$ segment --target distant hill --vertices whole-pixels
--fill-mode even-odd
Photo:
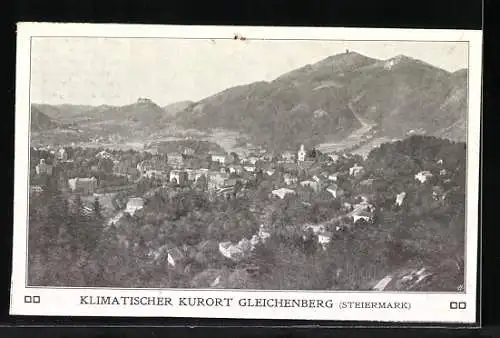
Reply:
[[[420,61],[404,56],[398,56],[388,60],[378,61],[371,65],[358,69],[351,74],[349,88],[351,100],[351,107],[362,117],[378,125],[385,136],[401,136],[412,130],[424,129],[429,134],[455,122],[461,113],[451,109],[446,109],[445,101],[449,98],[450,93],[456,84],[456,80],[450,73]]]
[[[96,107],[88,105],[78,105],[66,104],[56,105],[44,104],[32,103],[31,107],[36,109],[46,115],[52,119],[66,123],[71,123],[83,121],[88,120],[95,110],[97,110],[101,107]]]
[[[161,108],[165,111],[165,112],[167,116],[173,116],[177,114],[177,113],[186,109],[193,104],[195,103],[191,101],[181,101],[179,102],[172,103]]]
[[[164,107],[161,107],[152,101],[146,98],[139,98],[136,102],[122,106],[102,105],[98,106],[78,105],[63,104],[59,105],[41,104],[33,103],[32,106],[35,110],[42,113],[48,117],[68,124],[101,124],[105,123],[110,129],[115,129],[116,125],[125,124],[131,128],[140,128],[149,127],[157,129],[169,122],[178,112],[182,111],[191,105],[192,101],[184,101],[173,103]]]
[[[102,105],[98,106],[76,105],[65,104],[61,105],[37,104],[35,103],[31,105],[51,118],[70,123],[114,121],[121,122],[135,122],[144,125],[154,125],[160,119],[165,116],[165,110],[152,101],[146,98],[139,98],[136,102],[127,105],[121,106]],[[178,109],[186,106],[180,105]]]
[[[243,132],[251,136],[254,142],[275,149],[294,147],[301,143],[317,144],[327,138],[340,140],[362,126],[368,124],[376,127],[381,136],[403,137],[413,130],[423,130],[428,134],[452,136],[459,139],[463,125],[460,121],[466,114],[466,95],[467,71],[463,70],[452,74],[424,62],[401,55],[387,60],[378,60],[353,52],[349,52],[329,57],[312,65],[308,65],[285,74],[270,82],[259,82],[233,87],[193,104],[177,115],[176,122],[186,127],[202,129],[221,128]]]
[[[139,123],[141,125],[154,125],[158,120],[164,116],[164,110],[150,99],[144,98],[139,98],[136,102],[128,105],[116,107],[109,106],[107,107],[103,107],[98,111],[94,110],[92,114],[93,120],[112,121],[127,121]]]
[[[197,102],[181,101],[162,107],[148,99],[141,98],[131,104],[123,106],[48,105],[32,104],[43,114],[62,123],[75,124],[83,128],[93,128],[101,133],[114,132],[126,135],[141,133],[145,135],[183,129],[196,129],[203,132],[218,130],[236,131],[253,143],[274,150],[294,149],[302,143],[309,147],[324,143],[344,142],[349,135],[353,144],[370,140],[403,138],[413,133],[426,134],[465,142],[467,102],[467,69],[451,73],[419,60],[402,55],[385,60],[378,60],[350,51],[330,56],[316,63],[304,66],[284,74],[269,82],[262,81],[232,87]]]
[[[32,106],[31,111],[31,129],[32,131],[36,131],[52,129],[56,128],[58,125],[57,123],[53,121],[50,117],[43,113],[37,108]]]
[[[447,138],[452,140],[466,142],[467,120],[467,108],[468,104],[467,83],[467,69],[463,69],[453,73],[451,77],[453,82],[453,86],[444,102],[440,108],[443,111],[454,112],[454,117],[449,125],[437,131],[435,135],[440,137]]]

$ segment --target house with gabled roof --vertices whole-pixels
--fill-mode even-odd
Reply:
[[[188,173],[184,170],[172,170],[170,171],[169,180],[171,182],[176,182],[176,183],[181,185],[185,184],[188,180]]]
[[[144,207],[144,199],[140,197],[132,197],[128,200],[125,211],[126,212],[133,216],[134,214],[135,216],[136,212],[142,210]]]
[[[95,177],[87,178],[81,178],[77,177],[68,180],[68,184],[71,190],[71,191],[89,195],[93,194],[97,188],[98,185],[97,180]]]
[[[294,152],[290,151],[284,151],[281,155],[282,161],[286,163],[293,163],[295,159],[295,155]]]
[[[339,173],[338,172],[328,175],[328,180],[336,182],[337,180],[338,182],[338,179]]]
[[[356,163],[353,167],[349,168],[349,175],[352,176],[356,177],[360,175],[363,172],[364,168],[364,167],[359,165]]]
[[[174,247],[175,248],[168,249],[167,252],[168,253],[167,260],[169,265],[173,267],[174,267],[180,264],[186,257],[184,253],[180,248]]]
[[[421,171],[415,175],[415,179],[421,183],[425,183],[426,181],[432,177],[433,177],[432,173],[429,171]]]
[[[304,180],[306,181],[301,181],[300,184],[303,187],[309,187],[314,190],[312,191],[318,192],[321,188],[320,182],[319,184],[318,182],[311,180]]]
[[[329,231],[325,231],[323,232],[318,234],[318,242],[322,247],[325,250],[331,241],[333,234],[333,233]]]
[[[223,242],[219,243],[219,250],[221,254],[225,257],[236,261],[241,260],[244,256],[244,254],[242,250],[236,245],[235,245],[229,241],[225,241],[227,242]]]
[[[222,165],[226,164],[229,160],[227,155],[224,153],[215,153],[210,155],[212,156],[210,157],[212,162],[221,164]]]
[[[368,222],[372,221],[373,217],[372,213],[369,212],[365,210],[362,210],[357,212],[352,215],[353,221],[355,223],[360,220],[364,220],[364,221]]]
[[[295,194],[295,191],[290,189],[285,188],[281,188],[272,191],[272,195],[280,198],[281,199],[285,198],[285,196],[291,194]]]
[[[45,159],[40,159],[40,160],[39,164],[35,168],[37,175],[46,175],[51,176],[53,171],[53,166],[46,163]]]
[[[317,235],[326,231],[325,225],[323,224],[305,224],[302,226],[302,230],[305,232],[310,231],[315,235]]]
[[[396,199],[395,203],[397,206],[401,206],[403,203],[406,196],[406,192],[401,192],[401,193],[396,195]]]
[[[328,156],[329,160],[335,163],[339,160],[340,156],[337,154],[329,154]]]
[[[334,184],[332,184],[325,190],[328,192],[335,198],[337,198],[343,195],[344,193],[343,189],[341,189],[338,185]]]

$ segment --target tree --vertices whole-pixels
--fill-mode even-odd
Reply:
[[[97,196],[94,200],[93,205],[93,210],[94,214],[97,219],[101,219],[102,217],[102,210],[99,199]]]
[[[233,152],[231,152],[230,155],[233,163],[239,163],[240,161],[239,155],[237,153]]]
[[[233,188],[233,195],[235,196],[242,190],[243,186],[242,182],[239,180],[237,180]]]
[[[76,194],[74,198],[73,216],[78,223],[83,217],[83,203],[80,194]]]

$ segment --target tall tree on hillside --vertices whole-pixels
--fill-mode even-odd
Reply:
[[[233,188],[233,195],[235,196],[242,190],[243,186],[242,182],[239,180],[237,180]]]
[[[94,200],[93,205],[93,210],[94,214],[97,219],[101,219],[102,217],[102,208],[100,204],[99,198],[97,196]]]
[[[78,194],[76,194],[74,198],[74,202],[73,213],[74,216],[76,221],[79,222],[83,217],[84,211],[83,202],[80,195]]]

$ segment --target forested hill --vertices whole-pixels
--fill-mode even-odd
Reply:
[[[36,107],[32,107],[31,112],[31,129],[32,131],[36,131],[48,129],[52,129],[57,127],[57,123],[53,121],[50,117],[43,113],[37,108]]]
[[[446,135],[463,142],[465,135],[462,122],[466,115],[467,89],[467,70],[451,73],[419,60],[402,55],[386,60],[373,59],[354,52],[348,52],[329,57],[319,62],[291,71],[270,82],[262,81],[230,88],[193,104],[177,114],[175,121],[182,126],[201,129],[222,128],[234,130],[250,135],[254,141],[272,149],[282,149],[296,146],[301,143],[316,144],[328,139],[340,140],[365,124],[374,125],[382,136],[393,138],[404,137],[413,130],[418,130],[430,135]]]
[[[391,169],[401,174],[405,172],[412,173],[422,170],[427,170],[434,171],[443,166],[454,171],[465,173],[466,163],[466,144],[463,142],[455,142],[445,139],[429,136],[415,135],[400,141],[389,143],[385,143],[371,151],[368,156],[367,163],[375,169]],[[437,162],[443,162],[442,166]]]

